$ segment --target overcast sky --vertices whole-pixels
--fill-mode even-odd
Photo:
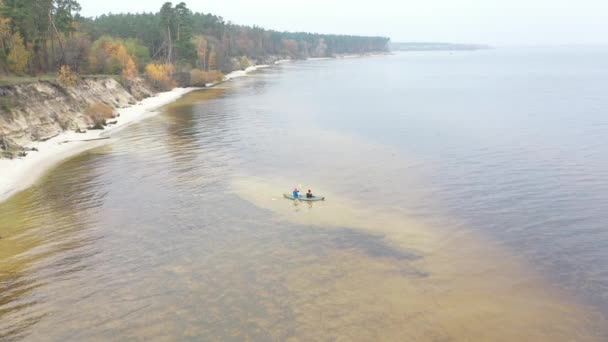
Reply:
[[[219,15],[237,24],[255,25],[278,30],[365,35],[379,35],[391,37],[393,41],[435,41],[465,43],[482,43],[494,45],[581,44],[608,44],[608,0],[385,0],[298,0],[191,0],[185,1],[192,10]],[[137,12],[156,12],[165,1],[161,0],[80,0],[84,16],[96,16],[104,13]]]

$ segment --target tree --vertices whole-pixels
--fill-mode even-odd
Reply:
[[[129,51],[126,43],[121,39],[109,36],[103,36],[93,43],[89,57],[89,65],[92,73],[103,73],[116,75],[121,73],[128,78],[136,77],[138,69],[136,59]],[[131,40],[130,44],[133,49],[138,49],[137,44]]]
[[[65,65],[61,66],[57,77],[59,83],[65,86],[74,86],[77,84],[78,80],[78,75],[74,72],[73,72],[69,66]]]
[[[0,17],[0,70],[6,69],[7,59],[7,51],[9,50],[9,46],[12,35],[11,34],[11,26],[10,28],[11,19],[7,18]]]
[[[162,30],[166,38],[164,45],[166,45],[166,61],[170,63],[173,61],[173,40],[172,36],[175,31],[173,28],[175,24],[175,12],[173,6],[171,2],[167,2],[163,4],[159,13]]]
[[[126,63],[124,67],[122,72],[122,76],[128,79],[132,79],[136,77],[138,74],[137,68],[134,62],[131,58],[129,58]]]
[[[8,55],[7,61],[8,65],[10,71],[18,75],[24,74],[27,69],[28,64],[30,56],[29,52],[26,48],[24,44],[23,38],[19,32],[15,32],[12,36],[10,42],[10,51]]]
[[[79,3],[75,0],[55,0],[55,8],[54,12],[55,16],[55,23],[58,29],[62,32],[66,34],[72,34],[75,30],[72,24],[77,13],[81,11],[81,7]]]
[[[198,67],[203,70],[207,70],[207,60],[208,52],[207,54],[208,44],[207,40],[204,36],[200,35],[194,38],[194,42],[196,47],[197,57],[197,67]]]
[[[33,59],[32,63],[33,72],[46,72],[56,67],[54,50],[49,53],[49,39],[54,49],[53,34],[49,20],[49,13],[53,8],[54,0],[38,0],[33,2],[31,9],[28,16],[30,24],[26,25],[30,28],[29,37],[25,38],[31,42]]]
[[[220,16],[207,13],[193,13],[183,1],[175,6],[170,2],[166,2],[157,13],[123,14],[102,15],[95,18],[82,18],[79,14],[81,7],[77,0],[0,0],[0,72],[38,73],[58,70],[60,66],[67,65],[76,71],[88,70],[94,72],[133,75],[133,68],[143,72],[144,66],[156,60],[166,64],[175,64],[183,72],[191,66],[206,71],[212,70],[231,71],[240,63],[233,63],[244,56],[260,61],[269,56],[294,58],[321,57],[344,53],[361,53],[386,50],[389,39],[384,37],[361,37],[341,35],[325,35],[300,32],[278,32],[257,27],[238,25],[227,22]],[[107,36],[114,37],[102,45],[97,42]],[[127,51],[122,52],[120,45]]]
[[[192,41],[193,38],[192,29],[193,24],[192,19],[192,12],[187,7],[185,3],[181,2],[176,6],[174,10],[176,26],[176,46],[178,61],[185,63],[195,62],[196,56],[196,49]]]
[[[138,39],[131,38],[124,41],[125,46],[127,51],[132,58],[138,70],[143,70],[146,65],[151,62],[150,50],[145,45],[144,47],[143,42]]]
[[[78,72],[82,72],[87,68],[88,60],[90,54],[91,48],[91,42],[89,38],[85,35],[79,32],[75,32],[72,36],[67,38],[65,42],[65,63],[73,70]]]
[[[168,90],[175,87],[175,83],[172,78],[174,68],[172,64],[148,64],[145,69],[145,73],[148,79],[157,87],[164,90]]]
[[[251,66],[251,64],[249,60],[246,56],[242,56],[239,61],[240,68],[244,70]]]
[[[284,39],[282,42],[283,46],[283,50],[284,54],[292,58],[297,58],[298,54],[298,45],[296,40],[292,39]]]
[[[209,54],[208,70],[210,71],[217,70],[218,65],[217,64],[217,56],[216,52],[214,48],[212,48]]]

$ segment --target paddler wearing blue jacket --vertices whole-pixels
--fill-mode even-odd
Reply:
[[[297,199],[298,197],[299,199],[299,189],[297,188],[296,187],[293,191],[293,198]]]

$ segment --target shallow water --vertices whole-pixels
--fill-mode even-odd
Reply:
[[[302,62],[274,67],[215,89],[194,92],[164,109],[164,113],[118,133],[110,144],[67,160],[34,187],[0,205],[0,339],[122,339],[323,340],[604,340],[607,336],[603,314],[608,312],[608,242],[604,225],[608,211],[608,155],[602,142],[608,130],[608,118],[601,113],[608,103],[603,87],[608,79],[606,50],[559,50],[501,50],[473,53],[413,53],[374,58]],[[326,203],[298,204],[282,199],[281,194],[300,184],[328,197]]]

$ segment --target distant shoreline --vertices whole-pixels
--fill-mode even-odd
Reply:
[[[471,51],[492,49],[492,47],[487,45],[479,44],[463,44],[445,43],[423,42],[396,42],[394,43],[390,43],[390,50],[395,52],[406,51]]]

